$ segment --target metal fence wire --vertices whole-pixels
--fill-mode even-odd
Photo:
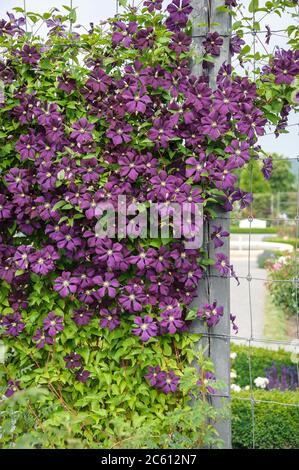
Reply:
[[[265,344],[271,347],[276,346],[280,346],[286,349],[298,348],[296,365],[298,381],[299,384],[299,365],[298,361],[299,351],[299,312],[297,307],[296,316],[296,333],[292,339],[288,340],[277,340],[276,338],[266,337],[263,338],[254,336],[254,309],[253,305],[254,293],[252,286],[253,281],[262,282],[266,282],[267,278],[254,277],[252,274],[252,239],[254,218],[253,207],[251,202],[248,215],[249,229],[247,256],[247,276],[237,276],[247,282],[248,292],[249,323],[250,327],[247,335],[244,336],[231,334],[229,329],[226,333],[217,333],[212,329],[202,333],[203,337],[226,340],[248,345],[248,368],[249,386],[250,390],[249,397],[239,397],[234,393],[234,400],[249,401],[251,406],[251,420],[252,448],[256,448],[256,441],[255,430],[256,426],[255,413],[255,408],[257,404],[262,403],[270,405],[299,408],[299,403],[288,403],[270,400],[264,400],[256,399],[254,393],[252,360],[254,353],[254,345],[259,344]],[[283,280],[274,280],[270,282],[292,283],[295,290],[295,302],[298,307],[299,266],[298,264],[299,214],[299,154],[297,158],[291,157],[282,158],[285,160],[298,162],[297,177],[296,217],[292,219],[288,219],[288,222],[293,222],[296,227],[296,243],[294,251],[295,265],[295,277]],[[246,35],[251,35],[252,48],[254,57],[252,65],[253,79],[258,71],[255,58],[257,47],[259,43],[268,55],[268,51],[260,36],[268,31],[256,29],[257,21],[262,21],[271,13],[267,13],[257,20],[256,16],[256,12],[253,12],[251,31],[245,32]],[[271,30],[273,36],[283,37],[288,38],[286,29]],[[230,403],[231,397],[229,387],[225,393],[216,394],[215,397],[223,398]],[[263,220],[273,223],[284,222],[286,221],[279,217],[263,218]],[[252,164],[250,167],[250,188],[253,189],[254,177]],[[79,2],[69,0],[69,4],[71,8],[80,7]],[[248,23],[248,21],[243,15],[240,7],[236,7],[243,22]],[[119,0],[115,0],[115,15],[120,12]],[[228,217],[220,214],[217,219],[227,223]],[[208,280],[210,286],[214,278],[220,277],[213,273]],[[299,122],[287,125],[286,128],[299,127]],[[23,0],[23,6],[25,13],[28,11],[26,0]],[[230,222],[239,220],[239,218],[233,216],[228,218]],[[208,9],[214,0],[205,0]],[[67,45],[77,47],[76,43],[61,44],[61,46]],[[271,130],[264,135],[275,135]],[[228,36],[220,32],[220,36],[226,37]],[[143,3],[136,1],[135,6]],[[26,21],[26,30],[28,30],[28,21]],[[228,442],[227,436],[219,436],[224,438]],[[205,241],[210,245],[210,238]],[[212,26],[216,31],[218,26]],[[229,289],[226,296],[230,296]],[[297,6],[297,12],[299,16],[299,11]],[[283,159],[278,157],[277,160]],[[238,316],[238,312],[234,312]]]

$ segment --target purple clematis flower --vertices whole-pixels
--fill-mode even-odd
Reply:
[[[120,170],[119,172],[122,177],[128,178],[129,181],[134,182],[143,171],[144,169],[144,164],[142,159],[139,155],[132,151],[128,151],[125,155],[120,157],[118,163],[120,166]]]
[[[43,275],[47,275],[47,274],[55,269],[54,261],[59,259],[60,257],[52,246],[48,246],[43,249],[34,253],[34,254],[30,255],[30,269],[37,274]]]
[[[262,172],[266,180],[270,179],[271,175],[272,175],[273,167],[273,161],[271,157],[269,157],[265,159],[264,158],[263,163]]]
[[[180,31],[179,32],[175,32],[172,37],[171,42],[169,47],[176,52],[177,56],[183,53],[184,52],[188,52],[192,40],[191,36],[186,35],[184,32]]]
[[[221,275],[222,276],[227,276],[230,274],[231,270],[231,265],[229,264],[229,260],[227,256],[226,256],[222,253],[217,253],[216,256],[216,261],[214,266]]]
[[[77,368],[81,368],[82,366],[82,356],[73,352],[69,353],[71,354],[65,356],[64,359],[64,360],[66,363],[66,368],[71,369]]]
[[[16,312],[16,313],[7,315],[2,317],[2,322],[4,329],[5,334],[9,336],[17,337],[21,334],[25,327],[25,325],[23,321],[20,313]]]
[[[78,249],[78,247],[80,247],[82,242],[80,238],[74,231],[74,229],[65,225],[63,227],[62,225],[53,238],[56,242],[59,249],[66,249],[70,251],[74,251]]]
[[[162,311],[161,314],[161,318],[160,325],[165,328],[166,328],[169,333],[172,334],[176,333],[176,331],[181,329],[184,325],[184,323],[182,319],[182,314],[181,309],[177,308],[175,309]]]
[[[95,67],[93,71],[91,72],[90,77],[86,83],[86,86],[90,88],[94,93],[107,93],[108,89],[112,82],[111,78],[106,74],[104,70],[98,67]]]
[[[120,284],[119,283],[115,277],[116,276],[112,273],[106,273],[102,276],[98,275],[99,276],[94,277],[93,281],[96,285],[100,285],[101,286],[96,292],[97,297],[101,298],[105,296],[106,295],[112,298],[116,296],[117,290]]]
[[[204,152],[200,152],[200,153],[198,157],[199,158],[191,157],[186,160],[187,167],[186,172],[186,176],[187,178],[191,177],[194,183],[201,181],[203,172],[204,173],[206,173],[207,169],[206,156]]]
[[[0,194],[0,220],[7,219],[9,219],[12,215],[12,211],[14,207],[14,206],[12,203],[8,202],[7,198],[2,194]]]
[[[125,124],[122,122],[113,122],[109,128],[106,134],[108,138],[110,138],[115,146],[119,145],[123,143],[127,143],[131,141],[131,135],[130,135],[133,129],[131,125],[127,124]]]
[[[229,113],[229,112],[233,114],[237,113],[239,109],[239,102],[241,97],[241,93],[237,92],[232,86],[226,86],[221,89],[216,90],[214,94],[214,100],[213,104],[215,111],[219,112],[221,115],[225,115]]]
[[[157,336],[158,332],[158,327],[155,321],[151,316],[147,315],[146,314],[143,320],[141,317],[135,317],[134,322],[134,327],[132,331],[133,335],[138,336],[140,336],[141,341],[146,342],[152,337]]]
[[[120,325],[119,311],[115,308],[111,309],[101,309],[100,312],[101,319],[100,320],[100,326],[103,328],[107,328],[111,331],[112,331]]]
[[[290,50],[286,51],[282,49],[277,51],[276,52],[273,61],[273,65],[269,71],[275,75],[275,83],[280,84],[292,84],[295,78],[299,74],[298,51],[294,52]]]
[[[46,344],[51,345],[55,344],[54,343],[54,338],[48,335],[41,329],[37,329],[34,336],[32,338],[33,342],[37,343],[36,344],[37,349],[41,349],[45,347]]]
[[[64,134],[63,122],[62,122],[61,118],[54,115],[55,116],[50,116],[46,123],[44,125],[46,132],[46,137],[49,142],[49,143],[54,144],[62,138]]]
[[[72,294],[76,293],[78,286],[78,282],[77,278],[73,277],[71,273],[69,272],[63,272],[60,277],[56,278],[54,281],[54,290],[58,292],[60,296],[64,298],[71,294]]]
[[[115,243],[110,239],[100,239],[95,248],[95,251],[97,255],[97,259],[102,265],[106,265],[112,269],[117,268],[123,257],[122,252],[123,248],[120,243]]]
[[[220,55],[221,47],[223,44],[223,38],[216,32],[212,32],[214,33],[208,33],[206,38],[203,42],[203,46],[204,48],[206,53],[211,55],[214,56],[218,56]]]
[[[149,12],[153,12],[155,10],[161,10],[162,8],[163,0],[145,0],[143,4],[144,4],[145,8],[146,6]]]
[[[175,137],[175,133],[174,128],[175,122],[174,118],[164,119],[162,118],[154,119],[153,126],[148,133],[148,138],[156,143],[156,147],[159,148],[162,146],[163,148],[167,148],[169,144],[169,141]]]
[[[24,270],[28,269],[30,261],[30,254],[31,254],[33,250],[32,246],[22,245],[20,245],[17,250],[14,256],[14,261],[19,270],[20,269]]]
[[[92,124],[88,122],[86,118],[82,118],[75,122],[72,126],[73,131],[71,134],[71,138],[76,140],[78,144],[83,144],[85,143],[93,140],[92,131],[93,130],[95,126]]]
[[[96,158],[90,158],[82,160],[81,159],[80,165],[79,172],[82,176],[82,178],[83,182],[88,184],[91,183],[95,183],[99,180],[101,172],[102,174],[104,170],[104,168],[103,167],[99,165]],[[79,188],[79,194],[81,189],[81,192],[83,188]]]
[[[224,311],[223,306],[217,307],[217,303],[216,301],[212,304],[205,304],[203,308],[199,309],[197,313],[198,318],[202,319],[202,320],[206,321],[208,327],[213,327],[217,325],[220,320],[220,319],[223,315]]]
[[[229,232],[222,230],[222,227],[220,226],[214,226],[212,227],[213,231],[211,234],[211,238],[213,241],[215,249],[216,248],[223,246],[224,242],[224,241],[220,239],[223,237],[229,237]]]
[[[153,192],[155,196],[167,197],[168,194],[174,192],[174,191],[176,187],[176,179],[174,176],[168,175],[163,169],[159,174],[159,175],[153,177],[150,181],[153,187]]]
[[[158,273],[160,273],[164,271],[169,269],[171,265],[171,258],[169,249],[165,246],[163,246],[157,251],[152,250],[150,253],[151,255],[151,260],[149,265]]]
[[[252,105],[244,102],[241,106],[240,110],[235,116],[238,120],[237,125],[238,131],[250,138],[256,137],[256,135],[260,136],[264,135],[265,129],[264,129],[267,121],[264,116],[261,110],[256,109],[252,109]]]
[[[148,95],[145,87],[138,88],[138,85],[132,85],[129,89],[125,90],[121,96],[124,100],[126,104],[126,110],[130,113],[140,113],[145,114],[147,107],[152,101]]]
[[[56,336],[56,334],[64,329],[64,320],[62,316],[56,316],[54,312],[50,312],[47,316],[43,321],[44,330],[50,337]]]
[[[120,296],[118,300],[123,309],[131,313],[138,312],[142,311],[144,307],[147,303],[147,298],[143,291],[143,287],[139,285],[126,285],[123,292]]]
[[[39,149],[39,142],[37,141],[37,137],[32,130],[31,130],[29,134],[25,135],[21,135],[15,146],[16,149],[20,154],[22,160],[33,159],[36,155]]]
[[[79,372],[76,373],[76,380],[80,381],[81,383],[85,384],[90,375],[90,372],[82,368]]]
[[[4,394],[7,398],[11,397],[13,395],[17,392],[21,390],[20,381],[18,380],[9,380],[8,383],[8,387],[5,393]]]
[[[70,94],[74,91],[76,90],[77,82],[74,78],[69,78],[71,77],[67,74],[65,73],[60,77],[58,77],[58,88],[65,92],[65,93],[69,95]]]
[[[216,140],[227,132],[229,127],[227,119],[225,115],[223,115],[216,111],[212,111],[209,115],[202,117],[202,132],[210,137],[211,140]]]
[[[232,55],[232,56],[236,53],[240,53],[243,45],[245,45],[245,41],[240,37],[237,35],[233,36],[232,36],[230,40],[230,51]]]
[[[73,319],[75,323],[79,326],[84,326],[90,323],[91,320],[94,314],[95,313],[91,311],[84,307],[82,307],[79,309],[74,311],[72,319]]]
[[[130,263],[137,266],[140,271],[142,271],[148,267],[151,263],[156,252],[154,249],[150,249],[146,251],[145,251],[143,247],[139,246],[138,250],[140,254],[130,256]]]
[[[196,287],[203,276],[203,270],[195,263],[190,266],[185,266],[181,273],[180,280],[184,285],[184,287],[188,289],[192,289]]]
[[[97,298],[95,288],[94,290],[93,283],[89,283],[83,290],[80,285],[80,287],[78,287],[78,290],[77,295],[80,302],[84,302],[84,303],[89,305],[93,304],[96,298]]]
[[[169,371],[168,373],[166,372],[162,372],[159,374],[158,383],[157,385],[159,390],[160,390],[166,394],[172,393],[176,393],[179,384],[180,378],[173,372],[175,371]]]
[[[50,163],[48,163],[41,166],[40,166],[37,172],[38,179],[41,185],[47,190],[51,190],[55,189],[57,178],[57,171],[55,167]]]
[[[159,378],[160,372],[161,374],[161,370],[160,366],[157,366],[153,367],[148,367],[148,372],[144,376],[145,379],[149,380],[150,385],[154,387],[157,386]]]
[[[248,161],[250,158],[249,148],[250,148],[249,144],[247,142],[243,142],[235,139],[231,141],[231,143],[225,149],[226,153],[230,154],[230,162],[234,162],[233,163],[236,167],[240,167],[244,165],[244,163]]]
[[[114,23],[114,28],[119,30],[115,31],[112,36],[112,43],[114,47],[119,44],[121,43],[125,48],[129,48],[131,45],[133,41],[133,37],[132,36],[136,33],[138,26],[136,22],[130,22],[127,26],[124,22],[120,21],[118,21]]]
[[[178,31],[183,28],[187,25],[188,17],[193,9],[190,4],[192,0],[172,0],[172,2],[168,5],[167,10],[170,14],[166,21],[166,24],[169,30],[174,31]]]
[[[143,50],[147,48],[151,48],[154,45],[156,37],[154,31],[153,27],[148,27],[143,29],[139,29],[136,34],[136,37],[134,41],[135,47],[138,49]]]
[[[39,60],[40,60],[41,56],[37,49],[33,46],[31,47],[28,45],[24,45],[22,50],[19,54],[22,59],[23,63],[31,65],[35,65],[38,64]]]
[[[29,188],[30,184],[28,179],[29,175],[29,171],[25,169],[13,168],[5,175],[5,180],[8,184],[8,191],[12,193],[23,192],[27,192]]]

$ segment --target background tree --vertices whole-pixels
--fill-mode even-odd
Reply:
[[[240,188],[244,191],[252,192],[253,194],[258,193],[271,193],[271,187],[269,181],[265,180],[265,179],[261,171],[262,166],[261,162],[257,161],[252,161],[250,165],[243,169],[240,174]],[[251,181],[251,173],[252,175],[252,184]]]
[[[269,181],[270,186],[273,193],[282,192],[295,192],[295,183],[296,178],[294,173],[292,169],[291,161],[285,158],[281,155],[275,153],[272,154],[273,160],[273,170],[272,175]]]

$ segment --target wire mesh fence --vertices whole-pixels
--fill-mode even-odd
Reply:
[[[296,317],[296,330],[293,337],[288,340],[280,341],[274,338],[255,337],[254,330],[254,312],[253,301],[254,293],[252,287],[253,281],[262,282],[266,282],[268,278],[262,279],[252,275],[252,244],[253,230],[255,218],[254,209],[256,199],[250,204],[248,218],[249,227],[247,265],[247,275],[242,278],[247,282],[250,325],[248,336],[236,338],[233,340],[245,342],[248,346],[248,366],[250,393],[249,398],[235,396],[235,399],[250,401],[251,407],[252,441],[252,448],[255,448],[256,443],[255,436],[255,413],[256,405],[262,401],[255,398],[252,367],[252,357],[254,353],[254,347],[257,343],[264,344],[268,346],[278,346],[295,350],[294,362],[297,370],[297,377],[299,380],[298,357],[296,353],[299,349],[299,327],[298,304],[298,257],[299,199],[299,166],[298,166],[296,179],[297,189],[297,193],[292,195],[292,205],[289,199],[284,202],[287,207],[292,206],[293,218],[288,218],[288,223],[291,222],[295,227],[295,246],[293,255],[295,262],[295,277],[281,280],[276,279],[270,282],[292,283],[295,295]],[[275,210],[271,209],[271,217],[267,217],[267,222],[273,224],[285,224],[287,220],[283,220],[279,215],[281,211],[279,196],[275,195],[270,203],[273,209],[275,196],[278,204],[278,209],[275,217]],[[252,46],[255,56],[257,43],[261,44],[264,50],[266,46],[261,42],[260,35],[265,32],[255,30],[256,15],[253,11],[252,38]],[[263,402],[272,405],[299,407],[299,404],[294,404],[268,400],[263,400]],[[253,171],[251,165],[250,178],[251,193],[253,188],[254,180]],[[285,35],[281,35],[280,33],[286,33],[286,30],[281,30],[272,33],[275,35],[279,33],[279,36],[288,37]],[[256,64],[254,59],[253,68],[253,76],[255,76],[256,70]],[[263,15],[258,21],[264,21],[267,15]],[[287,127],[295,127],[299,125],[295,123]],[[284,159],[291,161],[296,159],[284,157]],[[275,132],[269,132],[266,134],[274,136]]]

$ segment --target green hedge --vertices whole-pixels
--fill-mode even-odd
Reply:
[[[255,400],[272,401],[287,404],[292,404],[298,406],[285,406],[280,404],[264,403],[256,402],[254,406],[254,414],[255,448],[268,449],[286,449],[288,448],[299,449],[299,392],[294,392],[268,391],[260,390],[254,392],[254,396]],[[232,394],[232,436],[233,448],[253,448],[251,401],[241,399],[250,398],[249,392],[244,391]]]
[[[251,347],[251,362],[252,376],[253,380],[258,377],[265,377],[265,369],[270,367],[274,361],[279,370],[281,366],[294,366],[291,360],[290,353],[282,349],[275,351],[264,348]],[[249,370],[249,360],[248,356],[250,347],[237,345],[232,343],[230,351],[238,353],[236,359],[232,361],[232,369],[237,372],[237,377],[233,382],[242,387],[250,385]]]
[[[297,242],[295,238],[290,238],[284,239],[286,238],[272,237],[265,237],[264,240],[266,242],[270,242],[286,244],[291,245],[295,248],[294,249],[299,247],[299,239]]]
[[[251,228],[251,230],[248,228],[243,228],[231,226],[230,231],[233,234],[249,234],[247,233],[256,234],[274,234],[277,232],[277,228],[276,227],[256,228]]]

